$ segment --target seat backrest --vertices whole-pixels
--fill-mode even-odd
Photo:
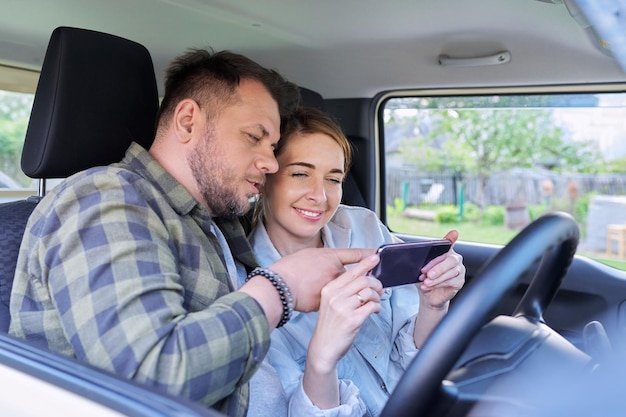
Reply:
[[[37,196],[28,200],[23,200],[0,204],[0,315],[0,332],[7,332],[10,320],[9,313],[9,304],[11,288],[20,245],[27,220],[39,199]]]
[[[95,31],[60,26],[53,31],[48,45],[35,95],[22,155],[22,171],[31,178],[64,178],[84,169],[119,161],[133,140],[148,149],[154,137],[158,107],[158,92],[152,59],[147,49],[138,43],[119,37]],[[8,305],[18,252],[27,219],[37,203],[37,197],[22,201],[0,204],[0,332],[8,331],[9,315]]]
[[[349,171],[344,181],[343,190],[342,203],[347,205],[367,207],[364,197],[354,177],[354,172]],[[306,88],[300,87],[301,101],[302,105],[309,107],[314,107],[326,111],[323,97],[318,93],[312,90]]]

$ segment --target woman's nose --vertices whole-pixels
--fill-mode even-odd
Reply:
[[[313,180],[307,196],[310,199],[319,202],[326,201],[327,197],[325,188],[322,180]]]

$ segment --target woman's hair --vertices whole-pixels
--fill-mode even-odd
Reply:
[[[280,156],[292,138],[300,135],[319,134],[325,134],[334,140],[341,148],[344,158],[344,179],[349,169],[352,158],[352,148],[350,143],[338,124],[330,115],[316,108],[310,107],[298,107],[287,120],[278,143],[275,149],[274,153],[276,157]],[[252,227],[254,228],[263,218],[264,212],[262,195],[260,195],[254,206],[254,212],[252,218]],[[311,149],[315,149],[315,144],[311,143]]]
[[[275,156],[279,156],[291,138],[297,135],[321,133],[331,137],[340,147],[344,156],[344,173],[347,173],[351,163],[352,153],[351,144],[336,121],[328,114],[316,108],[310,107],[299,107],[293,113],[291,117],[287,119],[286,123],[282,131],[281,138],[275,150]]]
[[[277,102],[282,124],[291,114],[300,103],[300,94],[297,85],[288,81],[275,71],[264,67],[245,56],[228,51],[215,52],[211,50],[199,49],[189,49],[186,53],[178,57],[172,62],[167,70],[165,84],[165,93],[157,117],[159,127],[168,123],[173,114],[175,109],[179,102],[187,98],[194,99],[206,114],[209,120],[214,119],[223,108],[234,103],[239,98],[235,93],[242,79],[253,80],[262,83],[276,102]]]

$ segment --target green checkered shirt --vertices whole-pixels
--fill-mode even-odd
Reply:
[[[139,145],[133,143],[120,163],[90,169],[72,176],[49,193],[39,204],[29,221],[20,252],[11,300],[11,334],[129,378],[216,408],[232,416],[245,416],[248,400],[248,381],[269,349],[269,327],[260,305],[250,296],[233,290],[217,239],[210,231],[213,220],[205,209]],[[239,220],[224,220],[216,222],[225,236],[235,259],[250,268],[257,264]]]

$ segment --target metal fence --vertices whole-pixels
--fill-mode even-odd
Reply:
[[[607,195],[626,195],[626,174],[559,174],[551,172],[539,173],[528,170],[514,170],[491,176],[486,183],[483,200],[485,205],[545,204],[548,199],[572,200],[592,192]],[[450,174],[430,173],[408,169],[387,167],[386,191],[387,203],[393,205],[398,198],[406,205],[415,206],[427,203],[444,204],[458,204],[461,179]],[[466,175],[463,180],[465,202],[479,203],[479,181],[476,176]]]

